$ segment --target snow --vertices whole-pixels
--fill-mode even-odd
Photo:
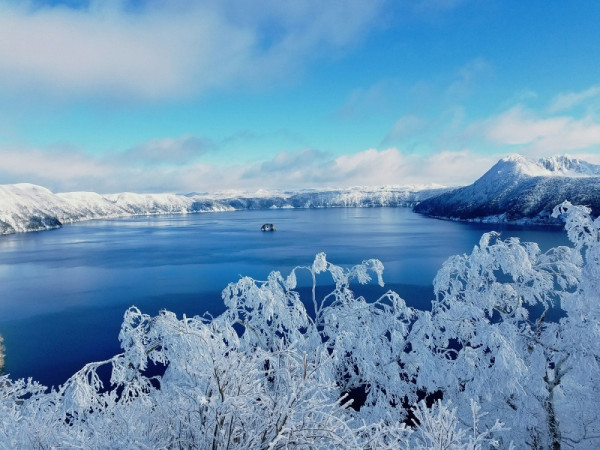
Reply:
[[[554,207],[566,200],[591,206],[594,215],[600,214],[600,166],[566,156],[543,158],[536,161],[528,159],[520,155],[509,155],[499,161],[480,178],[471,185],[427,199],[415,207],[415,211],[434,217],[457,220],[491,223],[541,224],[560,223],[559,219],[550,217]]]
[[[228,191],[212,194],[201,193],[175,194],[171,193],[143,194],[129,192],[105,195],[92,192],[72,192],[55,194],[43,187],[31,184],[0,185],[0,234],[59,228],[62,224],[91,219],[157,214],[181,214],[199,212],[214,212],[253,209],[353,207],[383,207],[416,206],[416,211],[435,217],[482,222],[541,223],[559,222],[549,216],[553,207],[565,200],[591,205],[593,214],[600,214],[600,166],[567,156],[560,156],[531,160],[515,153],[502,159],[472,185],[457,189],[444,188],[436,185],[383,186],[379,187],[363,186],[342,189],[330,188],[293,191],[274,191],[260,190],[251,193]]]
[[[0,186],[0,226],[0,233],[4,234],[13,232],[32,231],[60,227],[58,216],[65,214],[69,209],[67,202],[57,197],[48,190],[40,186],[24,183],[19,184]]]
[[[539,163],[547,169],[551,173],[555,175],[573,177],[583,177],[600,176],[600,165],[595,165],[579,159],[565,155],[563,156],[557,156],[539,159]]]
[[[566,155],[541,158],[536,161],[528,159],[518,154],[512,154],[500,160],[496,166],[498,173],[504,175],[538,177],[558,176],[559,177],[591,177],[600,176],[600,166]]]
[[[497,174],[504,176],[551,176],[553,173],[538,162],[530,160],[518,154],[513,154],[501,159],[495,166]]]
[[[181,214],[201,212],[217,212],[250,209],[309,208],[339,207],[410,206],[424,199],[446,190],[441,188],[412,186],[359,187],[344,189],[306,190],[297,192],[259,191],[252,193],[184,194],[163,193],[157,194],[122,193],[103,195],[93,192],[72,192],[55,194],[43,187],[25,183],[12,185],[0,185],[0,234],[4,234],[58,228],[63,224],[92,219],[122,217],[134,215],[169,214]]]

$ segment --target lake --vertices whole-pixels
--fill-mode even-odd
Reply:
[[[494,229],[502,232],[502,237],[517,236],[526,241],[536,241],[543,249],[568,243],[565,232],[557,228],[504,226],[461,223],[425,218],[406,208],[333,208],[329,209],[289,209],[140,217],[82,222],[51,231],[0,236],[0,334],[4,335],[6,351],[6,371],[12,378],[31,377],[46,385],[59,385],[87,362],[106,359],[119,352],[118,334],[124,310],[133,304],[149,315],[166,308],[179,314],[196,315],[206,311],[217,314],[224,310],[219,292],[228,284],[245,275],[264,280],[270,271],[279,269],[285,276],[295,265],[311,265],[316,253],[324,251],[331,263],[348,266],[370,258],[380,259],[384,264],[385,290],[394,289],[413,306],[427,308],[432,297],[432,280],[442,263],[451,255],[470,252],[483,233]],[[277,232],[260,232],[260,226],[268,222],[276,224]],[[360,293],[377,295],[379,288],[367,288]],[[306,285],[308,279],[299,278],[300,284]]]

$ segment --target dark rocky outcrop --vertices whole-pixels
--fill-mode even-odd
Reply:
[[[266,223],[262,225],[261,230],[262,231],[264,232],[269,231],[276,231],[276,228],[274,224],[270,223]]]

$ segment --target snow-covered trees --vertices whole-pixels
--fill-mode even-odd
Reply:
[[[4,368],[5,350],[3,342],[5,342],[1,334],[0,337],[0,372],[1,374]]]
[[[434,442],[459,444],[465,448],[476,448],[493,439],[492,433],[501,430],[500,423],[490,430],[466,427],[446,405],[438,404],[431,412],[422,404],[415,411],[424,426],[413,430],[403,422],[404,410],[389,404],[394,397],[395,384],[387,384],[389,394],[385,390],[381,359],[397,368],[398,356],[389,353],[395,339],[379,336],[406,325],[394,326],[394,309],[407,309],[397,296],[390,294],[370,305],[363,299],[355,299],[347,284],[353,278],[368,282],[367,270],[374,268],[380,276],[381,266],[374,260],[346,271],[328,263],[322,253],[307,270],[313,275],[327,270],[336,281],[336,290],[320,304],[316,318],[308,315],[294,288],[294,274],[286,279],[273,272],[264,283],[245,278],[228,286],[223,295],[229,310],[217,318],[179,318],[165,310],[155,317],[142,314],[135,306],[126,311],[120,335],[124,353],[104,362],[88,364],[57,390],[47,393],[32,381],[0,379],[0,443],[17,448],[64,446],[92,448],[357,448],[372,449],[409,447],[412,442]],[[376,395],[360,413],[350,408],[351,400],[345,392],[349,387],[371,382]],[[98,372],[106,365],[111,367],[110,389],[106,390]],[[159,364],[164,370],[164,374],[152,376],[148,368]],[[389,342],[383,351],[376,350],[378,340]],[[346,332],[335,327],[345,320],[350,329]]]
[[[88,364],[62,386],[50,392],[32,381],[0,379],[0,447],[173,448],[461,448],[470,449],[512,446],[593,448],[600,445],[600,301],[600,221],[593,221],[585,208],[564,204],[554,212],[564,216],[573,248],[559,247],[542,254],[536,244],[524,244],[515,239],[503,240],[495,233],[486,234],[470,255],[456,256],[446,262],[435,279],[435,300],[431,311],[419,311],[409,307],[391,290],[372,302],[354,294],[350,283],[382,282],[382,263],[373,259],[348,269],[333,265],[320,253],[311,266],[295,268],[286,278],[274,271],[265,282],[243,277],[222,291],[227,310],[219,317],[177,317],[166,310],[152,318],[133,307],[126,311],[120,335],[123,353],[107,361]],[[314,282],[310,298],[301,298],[296,280],[306,275]],[[316,286],[325,277],[335,286],[331,292],[318,297]],[[428,407],[422,399],[427,392],[444,398]],[[359,389],[365,397],[352,407]],[[110,368],[110,380],[102,373]]]
[[[598,287],[600,263],[599,221],[589,218],[589,210],[566,203],[555,209],[555,215],[565,215],[568,235],[575,246],[554,248],[542,254],[536,244],[519,242],[516,238],[501,241],[496,233],[486,233],[471,254],[449,258],[433,281],[436,298],[431,312],[425,312],[416,322],[411,338],[416,352],[430,355],[420,367],[417,384],[428,390],[439,390],[459,408],[459,417],[467,414],[473,399],[511,429],[510,440],[536,448],[555,448],[577,444],[585,448],[593,448],[600,444],[600,399],[597,386],[600,381],[600,291]]]
[[[312,267],[298,267],[285,279],[275,271],[262,283],[245,277],[222,291],[228,311],[217,318],[178,318],[167,310],[152,318],[131,307],[125,314],[120,336],[124,352],[107,361],[89,364],[57,390],[45,394],[43,387],[29,381],[0,378],[0,442],[12,447],[82,446],[88,448],[190,447],[199,448],[360,448],[371,449],[409,447],[411,443],[428,442],[452,443],[472,449],[492,440],[500,425],[485,429],[465,426],[445,404],[439,404],[431,411],[421,404],[414,413],[424,425],[413,429],[404,422],[406,415],[401,403],[405,396],[416,399],[414,383],[402,373],[402,357],[393,350],[404,346],[415,312],[391,291],[372,303],[354,295],[349,288],[352,279],[366,284],[374,272],[381,283],[382,265],[371,260],[347,270],[327,262],[324,254],[318,254]],[[335,289],[322,298],[312,297],[316,315],[310,316],[295,289],[297,271],[306,270],[315,280],[319,274],[328,273],[335,283]],[[367,401],[360,411],[352,410],[348,389],[367,386]],[[103,365],[111,368],[110,386],[105,386],[99,374]],[[152,366],[161,366],[163,374],[151,376]]]

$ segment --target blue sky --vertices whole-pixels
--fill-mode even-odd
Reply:
[[[172,192],[277,189],[333,186],[431,183],[454,185],[472,182],[502,155],[517,152],[534,158],[567,153],[600,163],[600,2],[463,0],[329,1],[226,0],[197,2],[188,0],[22,1],[0,0],[0,183],[33,182],[59,192],[68,190]]]

